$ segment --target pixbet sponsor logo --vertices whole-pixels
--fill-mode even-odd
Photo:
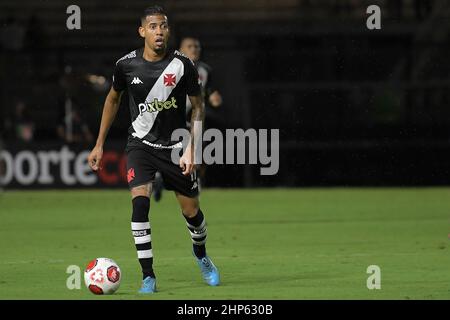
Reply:
[[[138,106],[140,115],[141,115],[146,112],[157,112],[161,111],[165,109],[176,108],[178,108],[176,99],[172,96],[171,100],[164,101],[160,101],[156,98],[150,103],[140,103]]]

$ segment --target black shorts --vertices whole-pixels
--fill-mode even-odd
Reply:
[[[166,189],[175,191],[181,194],[193,198],[199,194],[197,176],[195,171],[190,175],[186,176],[182,174],[182,170],[178,165],[173,163],[171,157],[172,149],[158,149],[146,146],[140,147],[128,147],[126,151],[127,153],[127,178],[130,189],[135,187],[153,182],[157,171],[161,173],[164,181],[164,185]]]

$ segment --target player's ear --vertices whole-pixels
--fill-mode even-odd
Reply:
[[[143,26],[140,26],[138,29],[138,31],[139,35],[143,38],[145,38],[145,30]]]

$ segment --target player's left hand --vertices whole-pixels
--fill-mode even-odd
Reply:
[[[182,174],[188,176],[186,175],[190,175],[193,172],[195,167],[193,163],[193,159],[191,149],[192,148],[188,147],[183,154],[184,155],[180,158],[179,165],[182,170],[183,170]]]
[[[218,91],[214,91],[214,92],[210,94],[209,98],[209,102],[212,107],[217,108],[221,106],[223,101],[222,98],[222,97]]]

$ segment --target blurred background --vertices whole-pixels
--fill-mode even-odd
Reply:
[[[183,1],[158,1],[168,11],[172,34],[171,46],[176,49],[184,36],[198,37],[202,46],[202,60],[212,67],[214,84],[222,95],[223,103],[218,109],[207,106],[207,126],[218,128],[263,128],[280,130],[280,169],[276,176],[259,176],[260,165],[214,165],[208,167],[205,184],[212,187],[305,186],[344,185],[367,186],[390,185],[404,186],[449,184],[450,129],[450,3],[445,0],[320,0],[233,0]],[[144,44],[137,34],[140,12],[152,1],[46,0],[1,0],[0,7],[0,121],[2,147],[1,166],[4,188],[126,187],[124,149],[130,120],[125,98],[109,136],[105,156],[105,170],[97,177],[86,169],[85,159],[90,148],[94,145],[104,100],[111,85],[111,77],[116,60]],[[366,8],[373,4],[381,6],[382,30],[368,30]],[[66,8],[74,3],[81,8],[81,30],[68,30]]]

